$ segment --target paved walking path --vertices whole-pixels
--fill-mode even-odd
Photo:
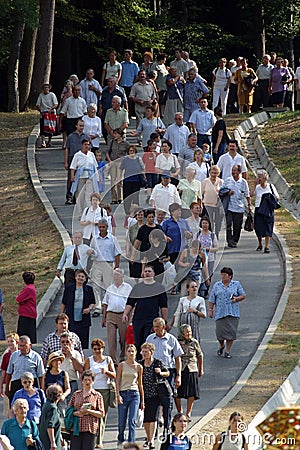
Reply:
[[[224,236],[221,240],[217,266],[213,282],[220,279],[219,271],[222,266],[231,266],[234,271],[234,278],[241,281],[247,293],[247,299],[241,303],[241,317],[238,334],[238,339],[234,344],[232,350],[233,359],[228,360],[216,356],[217,346],[214,323],[211,319],[202,320],[201,329],[201,344],[204,355],[204,375],[201,379],[201,399],[195,402],[192,421],[192,426],[220,401],[235,383],[247,365],[262,339],[276,308],[284,283],[284,270],[279,250],[272,240],[271,245],[270,255],[256,253],[256,239],[254,233],[243,232],[239,245],[236,249],[224,248]],[[72,224],[73,207],[64,205],[66,173],[63,166],[63,152],[60,139],[56,138],[53,142],[53,149],[38,150],[36,156],[39,175],[42,185],[52,205],[63,224],[71,234]],[[60,310],[61,292],[38,328],[38,341],[42,342],[43,338],[54,328],[54,317]],[[110,410],[105,437],[105,449],[116,449],[117,417],[116,410]],[[125,235],[123,225],[124,218],[123,207],[118,207],[114,213],[117,223],[117,235],[123,245]],[[101,318],[94,318],[90,337],[100,337],[106,341],[106,330],[101,327]],[[169,318],[173,314],[178,302],[179,296],[169,296]],[[140,441],[144,436],[144,431],[139,429],[137,434]],[[122,257],[122,267],[126,268],[127,263]],[[141,192],[141,201],[145,201],[145,194]],[[106,188],[109,188],[109,180],[106,180]]]
[[[269,255],[259,254],[255,251],[256,245],[256,239],[254,233],[243,233],[237,249],[224,248],[224,236],[221,240],[213,282],[220,280],[219,270],[222,266],[231,266],[234,271],[234,278],[241,281],[247,293],[247,299],[241,303],[241,317],[238,334],[238,339],[234,344],[232,350],[233,359],[227,360],[216,356],[217,346],[214,323],[211,319],[202,319],[201,330],[201,344],[204,355],[204,375],[201,379],[201,399],[195,402],[192,420],[192,426],[217,404],[233,386],[246,367],[261,341],[273,315],[280,297],[284,283],[284,269],[279,250],[273,240],[271,244],[271,251]],[[43,188],[59,218],[70,234],[72,230],[73,206],[64,206],[65,196],[66,174],[63,165],[63,152],[60,138],[55,138],[51,149],[37,150],[36,157],[39,176]],[[40,345],[47,334],[55,328],[54,318],[60,310],[61,291],[38,328],[38,341]],[[104,448],[112,450],[116,448],[117,421],[117,411],[111,409],[109,413],[105,437]],[[123,246],[125,233],[123,227],[124,215],[122,205],[113,211],[117,222],[117,236]],[[92,319],[91,338],[100,337],[106,341],[106,330],[101,327],[101,317]],[[169,296],[169,317],[171,318],[177,305],[180,296]],[[137,430],[138,441],[144,438],[144,430]],[[146,199],[145,193],[141,192],[140,196],[142,204]],[[122,258],[122,267],[126,268],[127,262]],[[109,187],[109,179],[106,186]],[[89,355],[90,351],[85,352]]]

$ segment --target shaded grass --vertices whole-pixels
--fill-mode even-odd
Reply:
[[[34,191],[28,173],[26,158],[26,151],[27,139],[33,127],[39,120],[38,114],[34,112],[29,113],[19,114],[0,113],[0,195],[1,199],[0,208],[0,224],[1,228],[0,241],[0,276],[5,304],[5,327],[6,333],[16,330],[17,322],[17,305],[15,301],[15,297],[23,287],[22,272],[27,269],[36,273],[37,300],[39,301],[53,279],[56,266],[62,247],[60,236],[50,220]]]

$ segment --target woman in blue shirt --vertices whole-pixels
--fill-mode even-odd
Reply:
[[[219,348],[217,352],[217,356],[222,356],[225,349],[225,358],[231,358],[230,350],[234,340],[236,340],[236,336],[240,315],[239,305],[238,303],[246,298],[245,292],[240,282],[233,280],[233,270],[229,267],[225,267],[221,269],[221,276],[222,280],[214,284],[209,299],[209,317],[214,319],[216,323],[216,336],[219,342]]]
[[[167,435],[166,440],[161,446],[159,450],[188,450],[192,448],[192,443],[189,439],[185,434],[186,429],[188,421],[186,415],[179,413],[174,416],[172,421],[171,426],[172,433]]]
[[[28,404],[27,419],[35,421],[38,425],[41,414],[42,408],[46,400],[44,392],[40,389],[34,386],[34,379],[33,375],[29,372],[25,372],[21,378],[22,388],[15,392],[12,401],[12,407],[17,399],[26,399]]]

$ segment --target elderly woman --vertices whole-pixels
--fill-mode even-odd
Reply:
[[[28,406],[27,418],[34,421],[38,424],[41,416],[42,408],[46,400],[44,392],[41,389],[34,387],[34,379],[33,375],[29,372],[24,372],[21,378],[21,381],[23,388],[19,390],[14,394],[11,405],[13,406],[16,401],[21,398],[27,400]]]
[[[243,301],[246,297],[245,292],[240,282],[233,280],[233,270],[229,267],[223,267],[221,270],[221,281],[215,283],[212,289],[209,299],[209,317],[214,318],[216,325],[216,336],[219,343],[219,348],[217,352],[217,356],[222,356],[225,349],[224,357],[228,359],[232,357],[230,351],[234,340],[236,340],[236,335],[240,317],[239,302]]]
[[[90,205],[90,197],[93,192],[99,193],[98,183],[99,179],[97,162],[94,154],[90,148],[90,141],[84,138],[81,143],[81,151],[76,152],[70,165],[72,187],[71,185],[71,192],[76,198],[76,208],[78,211],[79,221],[85,208]]]
[[[267,217],[259,213],[259,207],[262,201],[262,196],[265,194],[271,194],[275,195],[276,199],[279,200],[279,195],[275,187],[268,182],[268,173],[263,169],[257,171],[257,177],[254,183],[254,187],[251,191],[251,197],[255,196],[254,229],[258,239],[258,247],[255,249],[258,251],[262,251],[263,247],[263,238],[265,238],[265,244],[264,253],[270,253],[270,237],[272,237],[274,224],[274,209],[271,215]]]
[[[251,113],[252,103],[253,105],[253,100],[254,84],[258,79],[253,69],[248,67],[248,59],[243,58],[241,62],[241,67],[235,73],[234,77],[234,81],[238,83],[238,96],[239,112],[242,114],[244,111],[245,106],[248,113]]]
[[[57,384],[53,384],[48,387],[46,391],[46,395],[47,399],[45,404],[43,408],[39,426],[40,438],[44,446],[45,450],[60,450],[62,437],[61,436],[61,429],[60,414],[57,405],[61,398],[62,394],[62,390],[61,386]]]
[[[176,408],[179,413],[183,413],[181,398],[187,399],[186,415],[190,422],[190,419],[194,403],[194,401],[200,398],[199,385],[199,379],[203,374],[203,354],[197,339],[193,338],[192,328],[189,324],[184,324],[179,328],[178,340],[184,353],[181,356],[182,365],[181,378],[181,384],[177,391],[177,396],[175,399]]]
[[[193,162],[188,166],[195,167],[196,171],[195,179],[200,182],[202,182],[205,178],[209,176],[209,170],[210,166],[208,162],[205,161],[204,155],[202,150],[198,149],[194,151],[194,155]]]
[[[91,286],[86,285],[87,276],[84,270],[81,269],[76,271],[75,276],[75,284],[67,285],[64,291],[61,307],[61,313],[66,313],[69,318],[69,330],[75,332],[80,338],[83,348],[88,348],[89,342],[89,329],[91,325],[90,311],[95,308],[95,298],[93,290]]]
[[[271,102],[274,107],[282,108],[284,105],[285,96],[287,91],[288,83],[292,81],[292,77],[290,72],[288,68],[283,65],[284,61],[281,57],[277,57],[276,62],[276,66],[272,69],[269,84],[269,88],[271,95]]]
[[[142,359],[141,364],[143,367],[143,374],[142,378],[145,402],[144,419],[144,426],[146,434],[148,449],[155,449],[154,441],[157,419],[157,411],[160,405],[163,405],[163,413],[165,420],[166,427],[170,420],[171,410],[171,389],[166,378],[169,377],[170,373],[161,360],[154,358],[155,345],[151,343],[144,343],[141,347]]]
[[[104,417],[104,409],[103,398],[100,393],[93,389],[94,375],[91,370],[87,370],[82,373],[81,379],[82,381],[82,389],[75,392],[72,396],[69,405],[74,408],[73,414],[75,417],[79,417],[79,435],[75,435],[74,430],[71,435],[71,448],[75,450],[93,450],[95,449],[99,426],[99,419]]]
[[[218,240],[215,234],[211,230],[211,226],[209,218],[205,216],[201,218],[200,224],[201,230],[198,237],[200,243],[203,250],[207,256],[207,263],[210,281],[211,281],[214,269],[215,262],[216,258],[216,253],[218,249],[219,245],[218,244]],[[206,297],[208,293],[208,287],[201,285],[201,294]]]
[[[84,370],[90,370],[95,374],[94,387],[96,391],[101,393],[103,400],[104,412],[104,416],[100,418],[99,430],[98,431],[96,448],[103,448],[103,440],[106,422],[110,399],[110,382],[116,378],[116,373],[112,358],[104,355],[105,344],[103,340],[96,338],[92,340],[91,345],[93,355],[87,358],[84,364]]]
[[[100,139],[102,135],[102,126],[100,118],[96,116],[97,110],[97,104],[91,103],[88,108],[88,114],[83,116],[84,128],[83,132],[89,136],[91,144],[92,151],[94,151],[100,147]]]
[[[195,179],[196,173],[196,168],[191,165],[187,165],[185,172],[186,178],[180,180],[179,185],[178,183],[177,189],[181,198],[182,203],[182,207],[189,210],[190,206],[192,202],[201,203],[201,183]]]
[[[37,101],[36,106],[41,115],[40,122],[40,134],[42,142],[41,145],[42,148],[51,147],[51,141],[53,133],[48,131],[45,125],[45,113],[51,113],[56,114],[56,110],[58,103],[56,95],[52,92],[50,92],[52,86],[48,83],[43,83],[43,92],[39,94]],[[45,136],[48,136],[48,140],[47,145],[45,141]]]
[[[161,174],[166,171],[170,171],[171,175],[171,182],[177,186],[178,182],[177,176],[178,178],[180,171],[180,165],[177,156],[171,153],[172,145],[168,140],[163,140],[161,147],[161,153],[157,156],[155,165],[155,169],[156,173]]]
[[[167,237],[168,247],[168,251],[170,258],[171,263],[174,264],[179,254],[187,245],[187,240],[192,238],[192,234],[190,230],[189,226],[186,220],[181,217],[182,210],[180,205],[178,203],[174,203],[169,206],[169,212],[171,217],[162,223],[162,229]]]
[[[59,403],[60,401],[59,407],[60,411],[64,411],[67,405],[65,400],[71,392],[69,377],[68,373],[61,369],[61,365],[65,358],[63,354],[59,352],[53,352],[49,355],[48,364],[48,368],[46,372],[45,381],[45,390],[52,384],[57,384],[61,387],[62,391],[62,395],[60,396]]]
[[[219,178],[220,170],[218,166],[214,165],[209,169],[209,177],[204,179],[201,184],[203,197],[203,202],[208,216],[212,225],[212,228],[218,239],[221,228],[222,221],[224,216],[224,212],[222,204],[219,199],[218,193],[224,181]]]
[[[27,417],[28,409],[29,409],[27,400],[19,398],[15,402],[13,408],[14,417],[10,419],[4,421],[1,430],[1,434],[5,435],[9,438],[10,442],[14,449],[21,450],[28,450],[28,446],[33,446],[35,441],[39,436],[37,425],[34,421],[30,421]]]
[[[171,323],[171,327],[174,323],[176,327],[186,324],[190,326],[194,337],[200,343],[200,324],[201,318],[206,318],[206,310],[205,301],[203,297],[198,296],[198,285],[197,281],[194,281],[189,278],[185,285],[187,292],[187,296],[181,297]]]
[[[36,319],[37,315],[36,304],[36,289],[34,283],[35,279],[35,275],[33,272],[25,271],[22,276],[25,286],[15,299],[18,304],[18,316],[19,314],[17,329],[17,334],[20,336],[25,335],[29,337],[32,343],[37,343],[36,332]]]
[[[120,166],[120,171],[124,171],[123,177],[123,191],[124,209],[126,214],[129,215],[130,208],[131,204],[135,204],[139,205],[139,192],[141,185],[141,176],[146,180],[144,169],[144,164],[141,158],[137,156],[137,148],[133,145],[129,145],[127,152],[128,156],[122,159]]]

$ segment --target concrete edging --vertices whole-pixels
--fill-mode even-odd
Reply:
[[[27,146],[27,163],[32,185],[45,209],[50,219],[60,234],[64,246],[72,244],[68,233],[56,214],[54,209],[45,193],[38,176],[35,157],[35,147],[39,134],[39,123],[33,129],[28,139]],[[62,284],[62,280],[56,277],[55,277],[40,301],[37,306],[37,314],[36,325],[38,326],[50,307],[54,299],[61,288]]]

